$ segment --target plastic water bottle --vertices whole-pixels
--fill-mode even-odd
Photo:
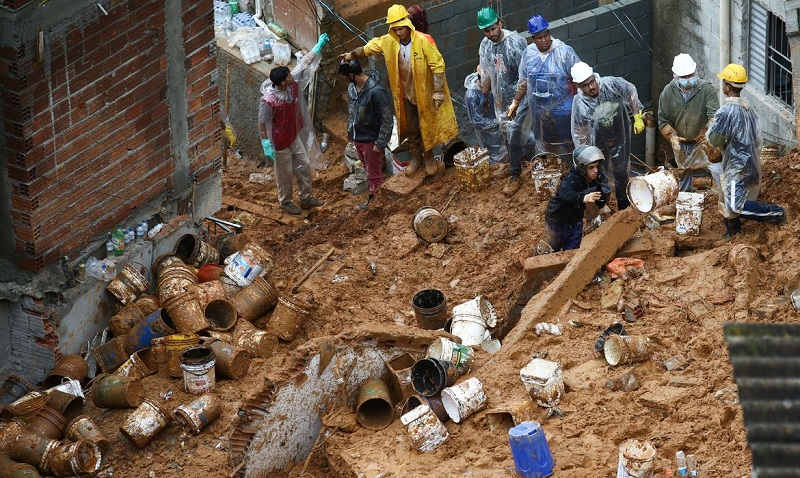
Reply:
[[[142,233],[143,239],[146,235],[147,237],[148,229],[148,224],[146,220],[142,220],[141,225],[142,231]]]
[[[320,143],[320,148],[322,152],[326,151],[329,145],[329,134],[327,133],[323,133]]]
[[[676,458],[677,472],[678,476],[687,476],[688,474],[685,454],[682,450],[676,451]]]
[[[142,229],[142,225],[141,223],[137,225],[136,230],[136,243],[139,244],[143,244],[144,242],[144,233]]]
[[[272,48],[272,43],[271,39],[267,39],[264,44],[261,53],[262,59],[267,62],[271,62],[274,58]]]
[[[112,240],[111,236],[110,234],[106,242],[106,253],[107,253],[106,257],[109,259],[113,260],[115,255],[115,246],[113,241]]]
[[[697,460],[696,455],[692,454],[688,454],[686,458],[688,473],[690,477],[696,477],[700,475],[699,471],[697,467]]]

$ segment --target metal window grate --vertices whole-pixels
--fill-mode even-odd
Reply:
[[[785,22],[770,12],[767,17],[767,42],[766,83],[767,93],[776,97],[789,106],[793,106],[792,85],[792,66],[788,38],[786,33]]]

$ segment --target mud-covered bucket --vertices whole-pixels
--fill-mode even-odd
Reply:
[[[184,349],[181,353],[181,368],[183,372],[185,392],[195,395],[201,395],[214,389],[215,385],[215,355],[212,349],[206,346],[195,346]]]
[[[539,423],[534,421],[525,421],[511,428],[508,433],[508,438],[517,474],[523,477],[541,477],[550,476],[553,472],[554,460],[545,436],[545,432]]]
[[[77,354],[68,354],[62,356],[56,363],[54,367],[45,379],[43,383],[43,388],[51,388],[61,383],[64,378],[72,379],[79,382],[86,378],[88,371],[88,365],[81,355]]]
[[[311,306],[306,303],[285,295],[281,295],[278,299],[278,303],[274,310],[269,324],[269,328],[276,336],[285,341],[290,342],[295,338],[301,327],[311,315]]]
[[[645,336],[630,336],[612,335],[606,339],[603,350],[606,361],[612,366],[623,365],[633,363],[646,361],[650,356],[649,338]]]
[[[125,418],[120,426],[120,431],[132,442],[139,448],[143,448],[165,428],[172,421],[172,415],[157,402],[146,398],[137,409],[132,412]]]
[[[679,190],[677,180],[671,172],[665,170],[661,170],[644,176],[636,176],[631,178],[627,186],[627,195],[630,202],[638,211],[645,213],[649,213],[669,204],[676,200]]]
[[[704,194],[700,193],[684,192],[679,192],[677,198],[675,224],[677,234],[684,235],[699,235],[702,221]]]
[[[461,423],[462,421],[486,407],[487,403],[487,399],[482,384],[477,377],[472,377],[456,385],[444,389],[441,394],[442,403],[449,417],[456,423]]]
[[[456,306],[453,308],[452,313],[451,333],[459,337],[461,340],[462,345],[472,346],[479,345],[485,340],[489,338],[488,328],[496,326],[496,314],[493,306],[486,297],[478,296],[476,298]]]
[[[98,446],[102,453],[106,453],[110,447],[110,443],[108,439],[97,424],[88,416],[82,415],[73,419],[68,425],[65,433],[68,438],[73,441],[86,440],[91,442]]]
[[[224,300],[228,297],[227,292],[222,282],[218,280],[214,280],[205,282],[194,284],[188,287],[188,291],[194,293],[202,308],[203,308],[210,302],[216,300]]]
[[[409,412],[413,409],[425,404],[430,408],[441,422],[445,423],[450,420],[450,418],[442,403],[441,394],[434,395],[429,397],[425,397],[418,394],[412,394],[402,405],[401,416]]]
[[[435,395],[439,393],[446,387],[453,385],[458,377],[456,368],[448,362],[429,357],[416,362],[412,368],[411,373],[411,378],[413,386],[416,392],[427,397]]]
[[[46,406],[57,412],[67,420],[69,421],[79,415],[84,404],[84,397],[76,395],[56,389],[52,389],[47,391],[47,399]]]
[[[213,394],[204,394],[188,404],[178,406],[174,411],[176,417],[183,427],[192,433],[197,434],[206,426],[221,415],[221,406],[219,400]]]
[[[262,277],[256,277],[253,282],[239,291],[231,300],[239,317],[250,322],[257,319],[276,306],[278,301],[278,292],[267,280]]]
[[[12,374],[7,377],[0,388],[0,405],[7,405],[15,401],[30,392],[34,390],[33,386],[31,385],[21,377]]]
[[[394,417],[394,413],[387,385],[382,380],[376,379],[368,379],[360,386],[356,410],[356,415],[358,423],[365,428],[372,430],[379,430],[385,428],[391,424]]]
[[[176,325],[171,315],[167,309],[163,308],[157,310],[149,315],[133,327],[126,336],[125,347],[128,355],[150,347],[151,343],[154,338],[162,337],[176,332]]]
[[[138,304],[138,300],[135,302],[129,303],[110,319],[109,324],[109,329],[115,338],[126,334],[137,324],[149,315]]]
[[[13,460],[12,458],[5,454],[0,454],[0,467],[6,475],[2,475],[9,478],[40,478],[40,475],[35,466],[27,463],[19,463]]]
[[[163,307],[174,324],[174,329],[183,334],[195,334],[208,329],[210,325],[207,321],[200,303],[195,294],[191,292],[187,292],[174,296],[162,302]]]
[[[46,457],[50,450],[60,445],[58,440],[47,438],[24,430],[16,434],[16,438],[11,445],[8,454],[14,461],[27,463],[35,465],[38,469],[46,473],[48,472]]]
[[[145,277],[147,270],[143,265],[139,264],[140,268],[138,271],[131,263],[126,263],[114,279],[110,281],[106,288],[111,294],[123,304],[127,304],[135,301],[138,296],[147,292],[151,285],[150,281]]]
[[[411,396],[415,393],[411,379],[411,371],[416,360],[409,353],[404,353],[386,362],[392,378],[388,385],[395,396],[400,397],[404,400]]]
[[[199,280],[193,267],[184,263],[176,256],[172,256],[162,267],[160,274],[158,276],[158,294],[159,300],[163,303],[171,298],[185,293],[190,290],[191,286],[198,283]]]
[[[214,247],[203,241],[198,236],[191,234],[185,234],[179,238],[174,247],[173,252],[178,257],[185,263],[193,266],[199,268],[204,265],[218,263],[220,259],[220,254]]]
[[[116,375],[142,379],[157,372],[157,366],[152,356],[151,348],[147,348],[138,351],[130,355],[129,359],[118,368],[114,373]]]
[[[449,230],[449,224],[446,218],[436,209],[432,207],[426,206],[417,210],[413,220],[413,228],[417,235],[428,243],[435,243],[440,241],[445,237]]]
[[[214,352],[216,362],[215,369],[215,373],[228,378],[237,379],[243,378],[248,372],[251,361],[251,353],[246,350],[234,346],[226,342],[220,340],[216,340],[209,344]]]
[[[93,473],[99,469],[102,458],[102,454],[98,446],[91,442],[86,440],[81,440],[67,444],[62,444],[49,450],[45,458],[49,474],[60,477],[73,476],[83,476]]]
[[[637,439],[630,439],[623,442],[620,446],[617,478],[652,478],[654,473],[656,454],[656,449],[652,444],[646,441],[641,441]]]
[[[126,342],[128,338],[127,334],[113,339],[93,349],[92,353],[98,365],[104,373],[112,373],[129,358],[129,353],[126,349]]]
[[[91,396],[94,404],[99,408],[129,408],[138,407],[141,402],[144,391],[141,380],[137,378],[106,374],[96,376],[92,383],[92,391]]]
[[[532,400],[544,407],[552,407],[558,404],[565,391],[563,379],[562,368],[558,363],[538,358],[533,358],[520,372],[520,378]]]
[[[412,299],[412,303],[417,323],[420,328],[431,330],[441,329],[447,320],[447,301],[444,293],[437,289],[426,289],[416,293]]]
[[[154,358],[158,372],[162,375],[174,378],[182,377],[183,373],[180,360],[181,352],[186,348],[196,346],[200,341],[198,334],[172,334],[167,336],[153,340],[153,352]]]
[[[544,199],[548,199],[553,196],[556,192],[560,183],[560,179],[562,174],[559,169],[536,169],[532,171],[532,177],[534,184],[534,193],[537,198]]]
[[[458,375],[461,376],[469,372],[473,360],[474,354],[472,348],[455,342],[446,338],[438,338],[427,348],[427,356],[449,362],[452,366],[456,368]]]
[[[55,410],[48,406],[43,406],[33,417],[28,423],[28,430],[38,435],[57,440],[63,438],[65,429],[68,421],[59,413]]]
[[[406,428],[414,448],[420,451],[425,452],[431,451],[437,448],[447,440],[449,436],[447,429],[437,417],[427,404],[423,404],[414,408],[409,412],[401,416],[400,421]]]

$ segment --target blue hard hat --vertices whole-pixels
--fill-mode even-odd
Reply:
[[[535,35],[549,28],[548,22],[540,15],[535,15],[529,19],[528,24],[528,30],[531,35]]]

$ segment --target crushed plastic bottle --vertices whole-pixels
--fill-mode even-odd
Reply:
[[[559,336],[563,334],[562,328],[560,324],[557,324],[541,322],[536,324],[535,329],[536,334],[540,335],[543,333],[547,333],[553,335]]]
[[[161,223],[157,224],[156,224],[153,228],[148,231],[147,236],[149,239],[153,239],[162,229],[164,225]]]
[[[686,460],[688,473],[690,477],[698,477],[700,474],[698,468],[697,462],[697,458],[695,454],[686,455]]]
[[[349,276],[341,276],[337,275],[332,279],[332,283],[342,283],[348,280],[349,280]]]

